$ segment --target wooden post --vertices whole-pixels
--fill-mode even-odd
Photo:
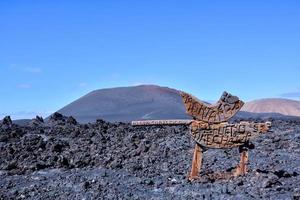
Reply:
[[[192,181],[196,179],[199,179],[200,177],[199,175],[202,164],[202,155],[203,151],[201,147],[196,143],[193,155],[193,157],[191,171],[188,177],[189,180]]]
[[[242,175],[245,175],[247,172],[248,156],[248,151],[247,149],[243,151],[242,150],[241,156],[241,160],[240,162]]]
[[[237,167],[235,172],[234,173],[235,178],[236,176],[245,175],[247,172],[248,156],[248,149],[242,149],[241,153],[240,154],[240,161],[238,166]]]

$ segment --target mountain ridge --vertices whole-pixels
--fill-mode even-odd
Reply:
[[[300,118],[300,101],[288,99],[280,98],[262,98],[264,99],[259,99],[248,102],[243,106],[241,110],[244,111],[255,113],[279,113],[284,115],[293,116],[299,116]]]
[[[129,122],[133,120],[160,119],[191,119],[191,117],[185,113],[185,109],[180,94],[180,90],[174,89],[169,87],[165,87],[154,85],[138,85],[140,86],[121,87],[107,88],[94,90],[81,97],[60,109],[57,112],[67,116],[72,116],[81,123],[93,122],[97,119],[102,119],[113,122],[121,121],[124,122]],[[291,113],[295,116],[300,116],[300,101],[276,98],[264,98],[245,103],[245,104],[237,116],[242,118],[261,117],[261,118],[276,117],[293,116]],[[286,107],[291,101],[296,109],[299,103],[299,113],[293,113],[293,107],[288,107],[288,109],[284,109],[280,107]],[[277,108],[274,113],[274,106],[266,106],[269,101],[274,102],[284,102],[286,103],[277,103],[275,108]],[[266,110],[262,108],[270,108]]]

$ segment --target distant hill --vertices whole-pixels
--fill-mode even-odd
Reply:
[[[20,119],[16,120],[13,120],[13,123],[18,125],[23,126],[27,125],[33,120],[29,119]]]
[[[140,85],[142,86],[113,88],[109,89],[102,89],[93,91],[57,111],[67,116],[72,116],[82,123],[95,121],[97,119],[103,119],[109,121],[122,121],[127,122],[140,119],[182,119],[191,118],[185,113],[185,109],[180,95],[178,90],[173,89],[166,87],[161,87],[153,85]]]
[[[243,111],[255,113],[278,113],[283,115],[294,116],[300,116],[300,101],[291,100],[287,99],[271,98],[267,99],[261,99],[248,102],[243,106],[241,110]]]

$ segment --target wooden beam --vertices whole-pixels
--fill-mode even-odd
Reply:
[[[131,125],[135,126],[139,126],[156,125],[189,125],[193,120],[174,119],[172,120],[147,120],[133,121],[132,120]]]

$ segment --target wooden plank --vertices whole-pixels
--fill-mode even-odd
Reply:
[[[193,120],[174,119],[172,120],[147,120],[133,121],[132,120],[131,125],[135,126],[139,126],[156,125],[189,125]]]
[[[218,124],[209,124],[204,122],[198,121],[193,121],[190,126],[190,132],[193,138],[196,142],[202,146],[209,148],[230,148],[237,147],[258,136],[264,133],[268,132],[271,126],[271,122],[260,123],[248,122],[241,122],[237,124],[222,123]]]
[[[225,122],[226,121],[235,115],[241,108],[244,104],[244,102],[240,100],[239,99],[239,98],[230,94],[224,91],[220,99],[216,104],[212,105],[207,104],[199,100],[193,96],[187,93],[183,92],[181,92],[181,94],[186,110],[187,113],[196,119],[204,122],[215,123]]]

